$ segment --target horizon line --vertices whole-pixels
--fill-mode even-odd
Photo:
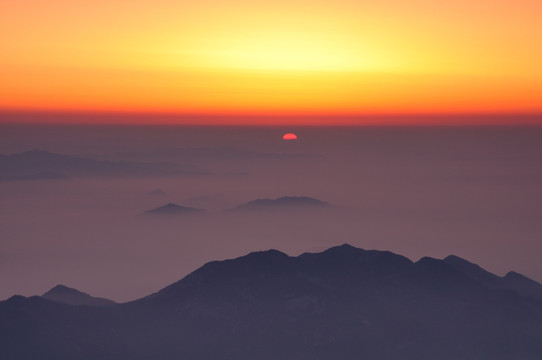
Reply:
[[[500,125],[504,126],[525,125],[542,125],[542,112],[447,112],[347,113],[326,113],[322,114],[304,113],[197,113],[175,112],[141,111],[96,111],[74,110],[22,110],[0,109],[0,125],[142,125],[231,126],[304,126],[336,126],[340,127],[375,126],[463,126]]]

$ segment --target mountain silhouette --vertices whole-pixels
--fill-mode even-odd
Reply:
[[[182,166],[174,163],[156,162],[144,162],[99,160],[88,157],[81,157],[58,154],[35,149],[21,153],[8,155],[0,155],[0,169],[2,169],[3,176],[20,177],[26,177],[41,173],[59,173],[68,176],[82,177],[119,176],[193,176],[206,175],[206,172],[193,165],[187,164]]]
[[[145,211],[144,214],[149,215],[170,215],[187,214],[203,213],[206,210],[190,207],[181,206],[173,203],[168,203],[166,205]]]
[[[306,253],[294,258],[276,250],[256,252],[234,259],[209,262],[177,282],[139,300],[105,307],[70,306],[38,297],[15,296],[0,303],[0,358],[5,359],[200,359],[342,359],[406,360],[431,359],[447,360],[468,359],[542,359],[542,302],[509,289],[489,287],[443,260],[426,257],[414,262],[405,257],[387,251],[365,250],[344,244],[319,253]]]
[[[54,301],[66,304],[73,305],[100,306],[108,306],[117,304],[111,300],[103,298],[99,298],[91,296],[85,293],[79,291],[75,289],[62,285],[57,285],[42,295],[43,298]]]
[[[232,210],[239,211],[263,210],[282,209],[319,208],[330,207],[331,205],[323,201],[314,198],[303,196],[286,196],[273,199],[258,199],[239,205]]]

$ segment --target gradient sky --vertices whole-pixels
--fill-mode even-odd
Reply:
[[[8,0],[0,2],[0,109],[5,111],[148,112],[152,113],[334,115],[398,113],[541,113],[542,106],[542,3],[531,0],[468,0],[446,1],[420,0],[317,1],[299,0],[234,0],[226,2],[217,0],[106,0],[89,1],[67,0]]]

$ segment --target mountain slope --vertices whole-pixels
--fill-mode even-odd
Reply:
[[[490,288],[507,289],[512,290],[521,295],[535,298],[542,301],[542,284],[539,283],[523,275],[512,271],[508,273],[503,277],[500,277],[485,270],[479,266],[459,257],[454,255],[451,255],[442,260],[446,263],[461,271],[471,278]]]

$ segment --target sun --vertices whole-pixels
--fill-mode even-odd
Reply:
[[[298,138],[296,134],[292,133],[287,133],[283,135],[283,140],[297,140]]]

